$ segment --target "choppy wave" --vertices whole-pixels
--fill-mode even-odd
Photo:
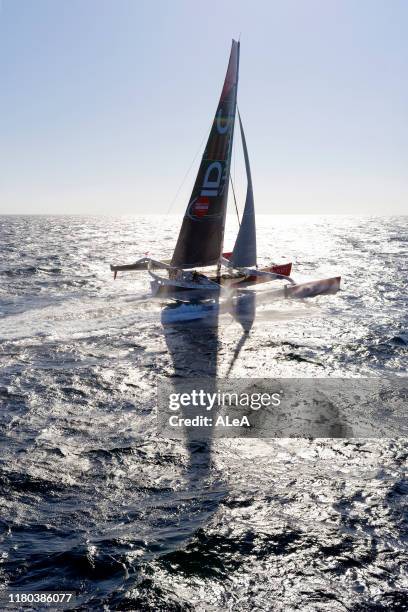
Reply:
[[[203,325],[162,326],[162,303],[148,298],[148,282],[144,274],[122,275],[113,283],[108,263],[131,261],[146,251],[165,257],[171,253],[177,220],[161,218],[47,217],[0,217],[2,260],[0,266],[1,411],[0,416],[0,584],[5,588],[32,590],[74,590],[78,594],[71,609],[120,610],[354,610],[405,610],[407,597],[407,446],[404,440],[217,440],[209,444],[158,439],[155,430],[156,382],[162,378],[204,375],[238,377],[407,375],[407,218],[297,217],[260,217],[258,223],[260,263],[292,261],[299,279],[342,274],[344,288],[339,294],[297,304],[259,304],[250,328],[226,312],[215,327]],[[232,242],[234,227],[227,234],[227,246]]]

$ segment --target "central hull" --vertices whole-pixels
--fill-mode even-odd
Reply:
[[[152,294],[156,297],[163,297],[181,299],[185,298],[191,300],[202,300],[216,297],[220,292],[222,288],[226,289],[231,288],[244,288],[256,284],[270,282],[271,278],[267,276],[260,276],[244,274],[238,275],[233,276],[223,275],[219,277],[208,277],[210,283],[207,285],[182,282],[175,280],[155,278],[151,283]],[[285,277],[289,277],[291,271],[292,263],[276,265],[259,269],[260,272],[272,273]]]

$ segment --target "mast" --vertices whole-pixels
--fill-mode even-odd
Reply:
[[[191,268],[218,264],[222,253],[229,183],[229,179],[237,95],[240,43],[233,40],[226,76],[208,140],[203,155],[194,186],[186,211],[171,262],[172,266],[183,268]]]

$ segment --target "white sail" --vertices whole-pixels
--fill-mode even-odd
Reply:
[[[245,205],[240,227],[232,254],[230,259],[230,263],[233,267],[238,268],[255,266],[257,261],[256,236],[255,215],[253,191],[250,167],[248,154],[243,127],[240,115],[238,110],[239,121],[245,161],[247,180],[247,189]]]

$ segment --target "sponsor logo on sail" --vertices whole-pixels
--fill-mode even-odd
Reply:
[[[200,218],[206,215],[208,211],[209,207],[209,198],[207,197],[199,197],[195,202],[192,208],[193,214],[198,217]]]
[[[191,201],[187,211],[187,216],[193,220],[202,220],[204,217],[209,218],[215,218],[222,215],[222,211],[218,211],[208,215],[210,208],[210,198],[217,198],[221,193],[224,180],[223,163],[219,161],[213,161],[207,166],[204,176],[202,187],[199,196],[195,198]]]
[[[231,117],[228,115],[223,116],[223,109],[220,107],[217,112],[216,117],[216,124],[217,130],[219,134],[225,134],[228,130],[230,126],[231,121]]]
[[[209,214],[211,206],[209,198],[206,196],[199,196],[198,198],[194,198],[190,203],[187,209],[186,215],[193,221],[200,221],[206,219],[212,219],[220,216],[220,212]]]

